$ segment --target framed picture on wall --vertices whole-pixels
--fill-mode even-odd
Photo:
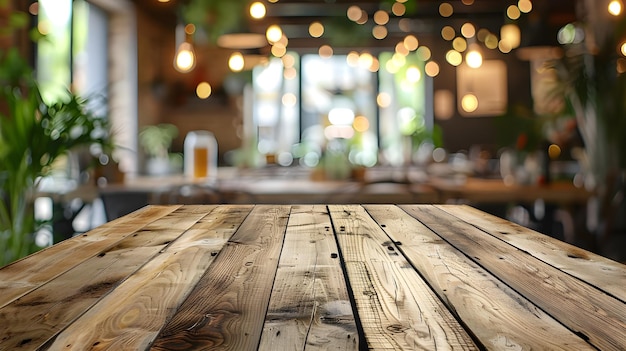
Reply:
[[[500,115],[506,112],[507,102],[507,72],[506,65],[503,61],[497,60],[485,60],[479,68],[473,68],[464,64],[457,67],[457,104],[460,114],[465,117],[483,117]]]

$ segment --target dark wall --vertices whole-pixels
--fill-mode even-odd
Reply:
[[[455,105],[455,114],[448,120],[434,120],[443,129],[444,146],[448,151],[455,152],[461,150],[468,150],[471,146],[476,144],[493,148],[497,148],[497,130],[495,121],[497,117],[491,116],[463,117],[458,111],[460,107]],[[532,105],[530,81],[530,66],[529,62],[519,60],[514,52],[503,54],[496,50],[483,49],[484,60],[503,60],[507,66],[507,73],[508,105],[522,104],[528,106]],[[456,71],[456,67],[452,66],[445,61],[445,52],[448,48],[444,47],[433,52],[433,59],[440,63],[440,74],[433,80],[434,90],[445,89],[453,92],[456,101]]]

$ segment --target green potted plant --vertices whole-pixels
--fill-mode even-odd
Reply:
[[[39,180],[50,172],[55,161],[72,149],[87,146],[96,153],[104,152],[110,149],[109,125],[106,118],[92,114],[85,107],[86,100],[68,92],[65,100],[47,104],[42,98],[31,68],[15,47],[5,51],[0,49],[0,266],[25,256],[39,249],[34,240],[37,227],[34,217],[34,198]]]
[[[178,129],[175,125],[167,123],[163,123],[155,125],[149,125],[142,128],[139,134],[139,142],[147,157],[146,164],[146,170],[149,175],[162,175],[171,173],[175,169],[179,168],[182,164],[182,160],[180,160],[180,155],[176,154],[170,153],[171,144],[178,135]]]

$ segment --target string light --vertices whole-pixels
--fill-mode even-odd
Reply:
[[[468,22],[467,21],[461,28],[461,34],[466,38],[471,38],[475,36],[476,32],[476,30],[473,24]]]
[[[232,54],[231,55],[228,62],[229,68],[234,72],[239,72],[243,70],[245,63],[245,61],[243,56],[240,52],[236,52]]]
[[[267,30],[266,31],[266,37],[269,43],[272,44],[279,41],[282,38],[283,34],[282,30],[278,25],[274,24],[274,25],[269,26]]]
[[[454,10],[451,4],[449,3],[443,2],[445,3],[440,4],[439,8],[439,12],[442,17],[451,17],[454,12]]]
[[[325,30],[323,25],[319,22],[315,21],[309,25],[309,30],[308,28],[309,34],[313,37],[318,38],[322,36]]]
[[[207,82],[202,82],[198,84],[196,88],[196,92],[197,96],[201,99],[206,99],[210,96],[212,92],[212,88],[210,84]]]
[[[611,15],[615,16],[619,16],[622,12],[622,5],[621,1],[617,0],[613,0],[609,3],[608,7],[608,11]]]
[[[196,62],[196,58],[194,49],[191,43],[187,42],[182,42],[178,48],[174,61],[174,67],[180,72],[185,73],[189,72],[195,68]]]
[[[472,68],[478,68],[483,65],[482,64],[483,60],[481,53],[476,49],[471,49],[466,55],[466,61],[468,66]]]
[[[475,95],[470,93],[462,97],[461,104],[463,110],[469,113],[476,111],[478,107],[479,103],[478,99]]]
[[[266,8],[264,4],[260,2],[255,2],[250,5],[250,9],[249,11],[252,18],[257,19],[261,19],[265,17],[266,13]]]

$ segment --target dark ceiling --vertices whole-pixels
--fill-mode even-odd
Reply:
[[[256,21],[248,20],[248,27],[243,30],[259,33],[263,33],[270,24],[279,24],[289,39],[289,48],[294,49],[304,49],[316,48],[329,41],[335,46],[348,48],[352,46],[387,47],[395,45],[399,38],[406,36],[406,23],[401,27],[399,23],[400,18],[390,15],[391,20],[387,26],[390,35],[384,40],[369,38],[365,41],[353,39],[358,31],[369,32],[373,24],[371,17],[376,10],[389,7],[390,0],[369,0],[363,1],[341,0],[280,0],[275,3],[264,2],[267,8],[266,19]],[[439,14],[439,5],[444,1],[438,0],[408,0],[406,15],[402,17],[408,19],[410,32],[419,36],[439,36],[442,27],[449,24],[458,29],[465,22],[471,22],[480,28],[485,28],[497,32],[502,25],[509,21],[505,14],[507,6],[517,4],[517,0],[475,0],[473,4],[467,6],[460,0],[448,0],[454,9],[454,14],[448,18],[442,18]],[[576,0],[532,0],[533,11],[524,15],[517,21],[527,38],[550,38],[555,36],[556,30],[566,24],[576,20]],[[134,0],[140,10],[155,18],[161,23],[175,25],[178,5],[190,0],[173,0],[167,3],[161,3],[156,0]],[[362,26],[351,23],[346,17],[348,7],[356,4],[368,12],[370,16],[368,23]],[[308,25],[314,21],[320,21],[326,26],[333,27],[332,36],[326,35],[318,39],[309,37]],[[340,41],[341,37],[348,37],[348,41]]]

